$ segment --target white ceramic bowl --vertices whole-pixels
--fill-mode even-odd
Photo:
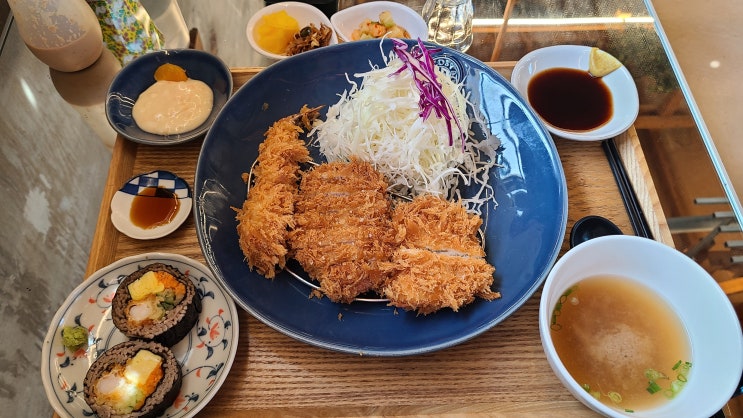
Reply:
[[[402,4],[389,1],[375,1],[356,5],[339,11],[331,16],[331,22],[340,39],[344,42],[352,42],[351,34],[365,19],[369,19],[373,21],[378,21],[380,13],[384,11],[389,11],[396,24],[406,29],[410,35],[411,39],[415,40],[419,38],[424,41],[428,39],[428,29],[426,23],[416,11]]]
[[[611,138],[624,132],[633,124],[637,117],[639,110],[639,99],[637,89],[633,79],[627,68],[623,66],[602,78],[604,82],[611,92],[613,113],[611,119],[604,124],[594,129],[583,131],[573,131],[561,129],[550,124],[543,119],[548,130],[554,134],[567,139],[590,141]],[[588,70],[591,47],[576,45],[560,45],[542,48],[528,53],[517,62],[512,73],[511,82],[514,86],[524,97],[528,102],[528,86],[532,77],[545,70],[555,68],[564,68]]]
[[[297,20],[300,29],[312,23],[319,28],[322,23],[332,29],[332,24],[326,15],[316,7],[306,3],[294,2],[289,1],[271,4],[261,9],[252,16],[249,20],[246,29],[246,35],[251,47],[265,57],[275,60],[281,60],[289,57],[286,55],[272,53],[261,48],[257,43],[254,34],[255,28],[257,24],[263,16],[284,10],[290,16]],[[333,30],[329,45],[337,44],[338,40],[337,36]]]
[[[540,333],[548,362],[563,385],[579,400],[590,408],[606,416],[642,418],[653,417],[708,417],[714,415],[728,401],[738,385],[743,367],[743,335],[735,312],[729,300],[711,276],[690,258],[670,247],[646,238],[616,235],[596,238],[578,245],[566,253],[554,266],[545,282],[541,298],[539,317]],[[598,275],[621,276],[646,286],[667,302],[679,317],[687,331],[691,345],[692,366],[687,384],[675,398],[656,408],[629,413],[609,407],[593,397],[572,378],[558,356],[550,336],[551,315],[556,303],[568,288],[584,278]]]

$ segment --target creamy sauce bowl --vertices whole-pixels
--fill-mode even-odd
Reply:
[[[539,314],[540,334],[547,359],[554,373],[575,398],[596,412],[612,417],[710,417],[722,408],[737,389],[743,368],[743,336],[737,316],[729,300],[717,283],[705,270],[684,254],[664,244],[649,239],[634,236],[612,235],[592,239],[574,247],[558,260],[547,277],[541,297]],[[576,307],[589,305],[586,281],[598,277],[611,277],[622,282],[601,292],[605,306],[614,303],[625,285],[641,289],[644,297],[634,297],[624,313],[619,309],[610,312],[610,318],[591,331],[589,344],[572,343],[570,351],[581,351],[590,345],[589,352],[580,359],[580,363],[594,363],[613,346],[614,352],[608,356],[614,361],[607,374],[624,363],[632,355],[644,356],[640,348],[652,337],[646,330],[658,325],[662,328],[678,319],[686,348],[671,354],[670,364],[636,366],[642,392],[649,383],[643,376],[647,368],[671,368],[678,359],[692,363],[683,380],[682,388],[672,399],[665,399],[665,392],[672,382],[678,380],[679,368],[665,372],[669,379],[657,379],[660,389],[652,396],[660,397],[660,402],[651,406],[633,406],[624,401],[616,403],[606,396],[612,392],[623,392],[609,387],[599,387],[596,381],[586,383],[587,378],[574,379],[580,372],[568,367],[572,353],[560,354],[556,343],[561,337],[556,335],[572,326],[567,311]],[[667,306],[674,320],[661,321],[662,314],[648,314],[661,306]],[[652,309],[642,310],[640,300],[649,298]],[[639,316],[638,324],[628,324],[624,317]],[[665,344],[675,344],[664,338],[658,342],[663,349]],[[627,381],[636,375],[634,371],[626,375]],[[600,392],[599,400],[588,392]]]
[[[229,68],[218,57],[203,51],[184,49],[175,49],[150,52],[134,60],[121,69],[110,85],[105,102],[106,116],[111,126],[124,137],[135,142],[153,145],[168,145],[186,142],[203,136],[208,130],[219,112],[232,94],[233,83]],[[212,108],[206,120],[197,127],[186,132],[163,135],[148,132],[139,127],[132,116],[133,106],[141,94],[156,82],[154,74],[158,67],[166,63],[175,64],[185,70],[188,78],[201,81],[210,87],[213,97]]]
[[[632,77],[626,67],[622,67],[601,78],[599,82],[606,86],[611,96],[611,113],[606,122],[590,129],[568,129],[552,124],[535,109],[549,131],[557,136],[569,139],[586,141],[601,140],[617,136],[627,130],[635,121],[639,112],[639,98],[636,86]],[[520,59],[515,66],[511,76],[511,82],[526,100],[534,107],[529,97],[530,81],[547,70],[562,69],[582,70],[588,73],[591,47],[578,45],[558,45],[543,48],[532,51]],[[570,106],[570,102],[575,96],[567,93],[553,99],[559,100],[559,106],[578,109],[578,106]]]

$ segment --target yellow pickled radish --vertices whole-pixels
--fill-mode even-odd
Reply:
[[[299,23],[285,11],[281,11],[266,15],[259,20],[254,30],[256,42],[260,47],[269,52],[276,54],[284,54],[287,46],[293,38],[294,34],[299,31]]]
[[[154,73],[154,77],[156,81],[187,81],[188,77],[187,78],[186,72],[183,68],[174,64],[166,63],[159,66]]]

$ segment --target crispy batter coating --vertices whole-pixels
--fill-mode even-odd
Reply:
[[[384,265],[392,275],[382,292],[390,301],[390,305],[417,312],[425,315],[447,307],[455,311],[479,297],[489,300],[499,298],[500,294],[491,290],[495,268],[484,259],[484,251],[478,242],[476,234],[482,220],[476,215],[468,214],[462,205],[430,195],[424,195],[415,198],[412,202],[401,203],[393,210],[393,219],[400,245],[395,251],[390,262]]]
[[[299,136],[318,115],[318,109],[308,109],[305,105],[300,112],[277,121],[267,131],[251,175],[242,175],[247,184],[254,180],[242,208],[237,208],[239,244],[249,266],[267,278],[274,278],[290,257],[296,259],[311,278],[319,281],[322,292],[335,302],[349,303],[362,294],[372,290],[389,299],[391,305],[426,315],[444,308],[455,311],[479,297],[490,301],[501,295],[491,289],[495,268],[485,260],[485,253],[476,235],[482,222],[480,217],[467,213],[463,206],[431,195],[420,196],[409,202],[398,203],[394,209],[387,193],[388,182],[371,164],[360,160],[322,164],[303,174],[299,165],[310,161],[309,151]]]
[[[500,294],[489,289],[493,281],[494,268],[488,264],[485,259],[438,253],[422,249],[404,247],[397,250],[392,258],[398,272],[384,289],[385,296],[390,299],[390,305],[410,310],[415,310],[421,314],[428,314],[447,307],[456,312],[461,307],[474,301],[476,296],[489,300],[499,298]]]
[[[281,119],[273,124],[265,134],[265,139],[259,146],[259,155],[252,173],[254,184],[249,186],[248,196],[241,209],[235,209],[237,213],[239,244],[249,266],[267,278],[274,278],[277,271],[284,268],[288,254],[287,241],[288,231],[294,224],[293,216],[298,184],[300,176],[300,164],[310,161],[309,151],[298,135],[304,131],[300,124],[308,128],[311,121],[318,116],[318,108],[310,109],[304,106],[299,113]],[[250,176],[244,173],[243,178],[247,184],[250,180]]]
[[[348,303],[364,292],[378,290],[388,277],[379,264],[388,260],[394,246],[394,231],[391,224],[391,204],[386,194],[387,183],[382,175],[369,163],[354,159],[350,162],[337,162],[320,165],[303,176],[295,212],[295,226],[288,236],[293,256],[310,276],[320,282],[321,289],[332,301]]]
[[[449,251],[468,255],[474,257],[485,257],[485,252],[476,235],[483,221],[479,216],[468,214],[462,204],[450,202],[432,195],[420,195],[410,202],[404,202],[397,205],[393,213],[393,220],[404,246],[421,248],[436,252]]]

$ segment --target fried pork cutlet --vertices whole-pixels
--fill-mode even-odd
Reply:
[[[306,173],[302,179],[294,217],[295,225],[289,236],[289,243],[293,255],[310,277],[320,282],[321,289],[332,301],[348,303],[362,293],[379,290],[388,277],[379,264],[388,261],[393,249],[394,230],[391,224],[391,204],[386,194],[387,183],[384,178],[371,164],[354,159],[350,162],[335,162],[321,165]]]
[[[249,186],[248,196],[241,209],[236,209],[237,213],[239,244],[249,266],[267,278],[274,278],[277,272],[284,268],[288,254],[287,241],[288,231],[293,225],[293,215],[300,173],[300,164],[310,161],[309,151],[298,135],[303,132],[302,125],[308,128],[311,121],[318,116],[318,109],[310,109],[305,106],[300,113],[283,118],[273,124],[265,134],[265,139],[259,146],[259,154],[252,174],[253,184]],[[251,177],[245,173],[242,178],[249,184]]]
[[[428,314],[447,307],[455,311],[479,297],[489,300],[499,298],[500,294],[491,290],[494,268],[484,259],[485,253],[477,238],[477,232],[482,222],[480,217],[468,213],[461,204],[445,200],[432,195],[421,195],[412,201],[398,204],[393,211],[392,219],[397,231],[397,238],[401,243],[385,266],[391,273],[391,277],[383,289],[383,293],[390,301],[390,305],[424,314]]]

